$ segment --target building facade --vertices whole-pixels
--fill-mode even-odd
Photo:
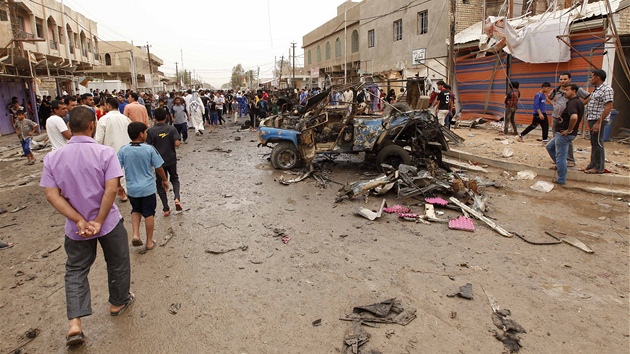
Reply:
[[[35,98],[35,94],[57,96],[63,92],[72,93],[77,91],[79,77],[94,66],[99,64],[99,42],[97,28],[97,23],[76,12],[54,0],[32,0],[26,1],[0,0],[0,55],[0,99],[3,103],[0,107],[0,134],[13,134],[13,130],[6,106],[13,97],[18,97],[18,102],[28,109],[32,119],[38,122]]]
[[[94,81],[90,85],[98,85],[97,81],[104,81],[115,80],[120,81],[121,87],[125,89],[129,88],[135,91],[150,91],[154,93],[164,90],[166,81],[164,73],[158,69],[163,65],[163,60],[151,53],[146,47],[136,46],[131,43],[123,41],[103,41],[100,45],[100,51],[103,60],[88,71],[89,74]]]
[[[306,69],[313,73],[319,73],[317,81],[320,86],[333,84],[354,83],[365,81],[388,82],[388,86],[404,86],[403,81],[407,78],[416,76],[427,79],[426,82],[434,82],[448,77],[449,40],[451,32],[458,28],[465,28],[481,19],[480,0],[433,0],[414,2],[410,4],[408,0],[364,0],[360,2],[346,1],[337,8],[337,16],[303,37],[303,45]],[[451,16],[453,7],[457,16]]]

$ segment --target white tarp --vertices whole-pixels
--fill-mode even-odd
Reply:
[[[543,21],[529,23],[517,30],[503,17],[489,17],[486,25],[484,29],[486,34],[505,41],[506,46],[504,50],[520,60],[529,63],[549,63],[566,62],[570,61],[571,57],[570,47],[557,37],[563,38],[568,44],[569,40],[569,16],[564,16],[559,18],[548,18]]]

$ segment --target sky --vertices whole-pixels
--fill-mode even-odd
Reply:
[[[296,66],[303,66],[302,40],[303,36],[336,16],[337,7],[345,0],[319,0],[315,1],[293,0],[231,0],[226,1],[206,0],[177,0],[173,1],[155,0],[64,0],[64,5],[98,23],[98,36],[100,41],[116,40],[132,42],[136,45],[150,45],[150,51],[162,59],[164,63],[160,70],[168,76],[175,75],[176,61],[180,70],[184,68],[194,72],[196,77],[218,88],[230,81],[232,68],[240,63],[245,70],[256,70],[260,67],[260,78],[271,78],[275,57],[288,56],[291,42],[296,42]]]

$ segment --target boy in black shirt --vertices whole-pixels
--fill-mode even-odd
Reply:
[[[154,113],[157,125],[147,130],[146,143],[154,146],[161,156],[164,161],[162,167],[166,176],[170,181],[172,185],[175,198],[175,206],[177,211],[183,210],[180,200],[180,184],[177,172],[177,165],[176,148],[180,146],[180,136],[177,130],[174,126],[166,124],[167,112],[164,108],[157,108]],[[156,186],[157,184],[157,191],[163,205],[163,214],[165,217],[170,215],[170,210],[166,191],[162,186],[162,181],[159,175],[157,175]]]

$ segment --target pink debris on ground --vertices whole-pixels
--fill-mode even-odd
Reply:
[[[288,244],[288,243],[291,239],[291,237],[287,236],[282,237],[281,239],[284,244]]]
[[[402,213],[407,213],[411,211],[412,210],[407,207],[405,207],[401,205],[393,205],[395,206],[383,208],[383,212],[384,211],[388,213],[395,213],[397,214]]]
[[[415,221],[419,216],[418,214],[412,213],[397,213],[398,216],[403,219],[409,221]]]
[[[430,204],[437,205],[446,206],[448,203],[449,202],[441,198],[425,198],[425,202]]]
[[[473,220],[464,216],[459,216],[459,217],[455,219],[451,219],[449,222],[449,229],[468,231],[473,232],[475,229],[474,225]]]

